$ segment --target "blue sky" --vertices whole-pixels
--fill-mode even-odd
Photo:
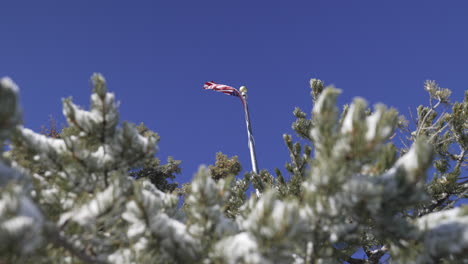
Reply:
[[[453,89],[453,100],[461,100],[468,83],[468,1],[313,1],[204,1],[60,1],[3,1],[1,7],[0,76],[11,76],[20,86],[26,126],[36,131],[48,121],[50,114],[64,124],[60,98],[73,96],[75,103],[88,107],[90,90],[89,78],[93,72],[102,72],[108,81],[108,86],[121,102],[121,119],[137,123],[142,122],[161,135],[158,157],[164,160],[170,155],[182,161],[183,174],[177,180],[185,183],[196,171],[199,164],[213,164],[216,151],[231,155],[238,155],[245,171],[251,169],[242,109],[238,99],[202,89],[203,83],[212,80],[237,87],[245,84],[249,89],[249,103],[254,136],[256,141],[259,167],[272,171],[276,167],[283,169],[289,157],[282,139],[282,133],[292,133],[293,109],[298,106],[308,113],[311,108],[309,78],[319,78],[342,89],[341,104],[348,102],[355,96],[365,97],[371,104],[382,102],[407,115],[409,109],[428,101],[423,86],[424,80],[437,80],[441,86]]]

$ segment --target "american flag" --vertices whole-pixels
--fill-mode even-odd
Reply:
[[[241,99],[243,105],[245,105],[244,99],[240,92],[236,89],[230,86],[221,84],[218,84],[212,81],[211,82],[207,82],[205,83],[203,88],[207,90],[212,90],[224,93],[225,94],[238,97]]]

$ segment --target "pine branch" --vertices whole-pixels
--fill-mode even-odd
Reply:
[[[379,264],[381,258],[388,252],[388,248],[386,246],[382,246],[381,248],[376,250],[372,250],[365,248],[365,252],[368,258],[368,259],[367,263],[372,264]]]
[[[362,259],[354,258],[348,255],[333,247],[334,253],[337,254],[337,255],[340,260],[348,262],[350,264],[365,264],[366,262],[366,260]]]
[[[447,209],[452,208],[455,203],[464,198],[464,196],[468,194],[468,187],[463,193],[459,194],[457,198],[451,201],[443,208],[440,210],[444,210]]]
[[[51,227],[49,227],[47,231],[49,241],[57,247],[66,249],[69,252],[74,256],[86,263],[93,264],[106,264],[107,262],[101,260],[87,254],[87,253],[80,249],[76,247],[71,243],[63,236],[61,235],[59,230],[55,228]]]
[[[431,142],[436,136],[441,134],[441,132],[449,126],[449,123],[447,123],[436,132],[428,139],[428,142]]]
[[[419,135],[423,128],[423,126],[428,116],[440,105],[442,101],[440,99],[433,107],[431,102],[431,107],[430,109],[425,115],[420,123],[419,123],[420,125],[417,130],[416,133],[416,137],[419,136]]]

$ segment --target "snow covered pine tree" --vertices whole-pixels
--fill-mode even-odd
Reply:
[[[46,171],[25,172],[4,152],[0,166],[0,262],[7,263],[341,263],[376,263],[385,255],[389,255],[394,263],[468,263],[468,207],[451,208],[453,200],[442,195],[448,188],[459,197],[466,195],[467,184],[461,182],[460,167],[465,165],[467,119],[458,119],[467,115],[468,94],[463,103],[454,104],[452,113],[438,121],[432,117],[436,106],[417,112],[423,117],[413,138],[414,145],[398,158],[395,146],[388,142],[398,124],[397,112],[378,104],[373,112],[367,111],[365,100],[356,99],[340,118],[335,100],[340,91],[332,87],[324,88],[323,82],[312,80],[314,104],[311,120],[300,110],[294,111],[297,118],[294,129],[310,142],[301,156],[301,144],[292,144],[291,136],[284,136],[293,161],[286,167],[293,177],[287,183],[280,174],[275,180],[266,170],[237,181],[231,177],[213,180],[208,169],[201,167],[190,185],[185,207],[179,209],[177,196],[160,191],[146,179],[135,180],[128,175],[128,168],[155,154],[155,138],[140,135],[134,125],[124,123],[119,127],[117,108],[113,94],[107,92],[103,77],[97,74],[92,77],[94,85],[90,111],[81,110],[68,99],[63,100],[65,115],[70,125],[80,130],[79,135],[56,139],[37,134],[21,126],[16,85],[9,79],[2,79],[0,89],[0,140],[20,140],[35,156],[34,162],[46,164]],[[444,140],[458,140],[462,153],[454,156],[456,172],[448,170],[451,160],[443,159],[437,170],[452,174],[434,178],[429,185],[425,184],[426,169],[431,165],[433,153],[428,141],[441,139],[436,134],[445,129],[457,137]],[[263,193],[261,197],[244,195],[250,178]],[[352,254],[360,247],[364,247],[368,259],[353,258]],[[451,153],[448,148],[436,150],[438,163],[444,153]],[[447,208],[431,206],[431,198]],[[434,95],[443,90],[433,85]]]
[[[11,163],[2,155],[0,158],[0,261],[8,263],[14,261],[14,256],[18,256],[30,254],[34,252],[42,242],[42,228],[44,219],[38,208],[30,198],[31,186],[30,178],[25,176],[21,171],[11,168]],[[3,150],[5,143],[15,132],[16,127],[21,123],[21,114],[17,99],[18,88],[11,79],[7,78],[0,79],[0,144]]]

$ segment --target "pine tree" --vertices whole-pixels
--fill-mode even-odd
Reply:
[[[333,263],[376,263],[389,255],[394,263],[468,263],[468,210],[466,206],[453,208],[457,200],[466,196],[468,185],[462,171],[466,167],[468,92],[463,102],[451,104],[448,99],[449,91],[439,87],[433,82],[426,83],[426,89],[435,103],[427,107],[419,107],[415,129],[405,125],[395,110],[380,104],[369,110],[365,101],[358,97],[340,113],[335,101],[340,91],[317,80],[311,80],[313,106],[311,117],[298,109],[293,112],[297,118],[293,127],[303,142],[294,143],[291,135],[283,136],[292,158],[286,167],[290,177],[284,177],[278,169],[276,178],[264,169],[258,174],[250,173],[240,180],[229,175],[235,163],[223,158],[217,169],[201,167],[194,178],[185,197],[186,206],[179,208],[177,195],[161,192],[148,178],[134,179],[128,169],[141,166],[154,155],[157,139],[154,134],[141,134],[135,125],[124,123],[120,126],[113,94],[108,92],[102,75],[94,75],[90,110],[86,111],[73,104],[70,98],[63,101],[65,115],[70,126],[79,133],[58,138],[50,138],[22,127],[17,97],[18,89],[10,79],[0,81],[0,140],[20,141],[32,158],[33,169],[25,170],[11,156],[3,155],[0,165],[0,261],[10,263]],[[245,194],[249,181],[262,192],[260,197]],[[364,260],[352,256],[361,247],[367,256]],[[451,107],[451,112],[437,114],[439,106]],[[436,167],[427,184],[426,172],[432,166]],[[391,140],[401,136],[403,148]]]
[[[216,181],[227,178],[227,177],[232,176],[238,175],[240,173],[242,169],[241,165],[238,160],[238,157],[236,156],[229,158],[221,152],[217,152],[219,153],[216,153],[216,157],[215,166],[211,165],[208,167],[210,171],[212,178]]]
[[[39,209],[30,197],[31,187],[31,183],[30,178],[25,175],[21,169],[14,169],[15,164],[13,163],[2,153],[0,157],[0,262],[13,263],[22,256],[26,256],[33,253],[43,241],[42,230],[44,219]],[[18,88],[11,79],[7,78],[0,79],[0,143],[3,152],[5,143],[15,135],[16,129],[21,124],[21,112],[17,98]]]
[[[177,173],[178,174],[182,172],[180,167],[181,161],[168,157],[166,164],[161,164],[160,160],[156,157],[148,157],[142,164],[137,167],[128,168],[131,176],[137,179],[143,178],[147,178],[160,190],[167,192],[175,191],[178,185],[178,183],[174,181]],[[21,166],[28,169],[31,172],[43,175],[47,170],[43,163],[31,162],[36,154],[33,152],[27,151],[27,147],[22,140],[17,140],[12,142],[13,148],[8,154]],[[41,134],[51,138],[59,139],[63,137],[79,136],[80,131],[75,127],[65,127],[59,129],[54,118],[50,116],[49,126],[41,126]],[[141,122],[136,128],[140,134],[147,137],[151,135],[153,137],[159,142],[160,138],[157,133],[152,131]]]
[[[170,156],[169,156],[166,164],[162,164],[158,158],[154,157],[146,159],[141,167],[135,168],[130,168],[130,175],[136,179],[147,178],[151,181],[150,182],[156,186],[156,188],[164,192],[171,192],[175,191],[179,184],[173,180],[177,177],[174,175],[181,173],[181,169],[180,167],[181,161],[175,160]],[[152,131],[143,124],[145,123],[141,123],[137,127],[138,132],[143,136],[147,136],[151,135],[156,138],[158,143],[160,138],[156,133]]]
[[[209,165],[208,167],[209,177],[216,182],[220,181],[229,183],[229,190],[231,193],[223,206],[223,209],[226,216],[234,219],[239,212],[239,208],[246,202],[246,192],[250,184],[250,174],[246,173],[242,179],[234,179],[241,172],[242,168],[237,156],[229,157],[221,152],[217,152],[215,160],[215,165]],[[185,183],[178,191],[180,196],[185,197],[191,195],[192,187],[191,183]],[[191,205],[185,201],[183,205],[186,209]]]
[[[293,143],[290,135],[285,134],[284,139],[290,153],[291,162],[285,165],[291,179],[286,182],[280,171],[276,170],[277,178],[265,172],[263,176],[253,175],[255,188],[262,188],[266,185],[275,190],[280,198],[294,196],[304,200],[306,193],[304,185],[316,167],[327,163],[319,158],[323,150],[334,151],[333,144],[328,147],[322,146],[333,139],[333,131],[339,131],[336,142],[337,151],[327,155],[342,155],[341,159],[336,158],[335,162],[340,166],[332,174],[338,175],[342,169],[349,175],[384,176],[397,162],[398,156],[403,159],[403,155],[413,150],[408,147],[412,144],[430,144],[432,148],[427,148],[426,152],[436,154],[432,164],[427,163],[426,168],[433,168],[434,174],[428,178],[429,182],[415,191],[426,197],[416,199],[413,203],[409,201],[401,204],[398,213],[414,221],[427,214],[453,208],[455,203],[468,196],[468,182],[466,177],[461,174],[462,168],[467,166],[466,160],[468,116],[468,91],[463,102],[451,104],[449,100],[450,90],[441,88],[433,81],[426,81],[425,90],[429,93],[430,107],[419,106],[415,129],[411,131],[409,124],[402,116],[398,117],[394,109],[387,110],[383,105],[376,105],[374,111],[369,110],[364,100],[357,97],[351,106],[346,105],[338,119],[337,108],[329,110],[322,120],[315,105],[312,117],[308,119],[306,114],[296,107],[294,114],[297,120],[291,126],[301,140],[307,142],[302,146],[299,142]],[[385,237],[380,238],[375,229],[375,219],[369,216],[366,229],[358,233],[360,237],[353,243],[340,243],[338,249],[342,251],[337,253],[341,260],[351,263],[379,263],[389,249],[385,244]],[[322,102],[317,102],[325,88],[323,82],[312,78],[311,83],[313,104],[321,106]],[[440,257],[430,252],[431,259],[427,256],[418,258],[421,263],[428,263],[444,261],[462,261],[452,254],[449,258]],[[334,182],[316,188],[328,193],[340,183]],[[350,256],[361,248],[366,254],[367,259],[355,259]],[[402,147],[398,148],[392,141],[386,140],[394,137],[399,133]],[[337,95],[340,91],[327,88],[331,98]],[[324,120],[329,121],[331,115],[337,121],[325,127]],[[345,147],[341,146],[344,135],[351,138]],[[439,114],[436,110],[441,105],[445,105],[445,111]],[[420,176],[417,184],[422,185],[427,178]],[[355,222],[355,218],[348,214],[348,221]],[[409,254],[414,257],[417,253],[409,251],[401,255]],[[320,129],[325,132],[323,137],[318,137]],[[385,138],[376,138],[385,131]],[[402,131],[396,134],[394,128],[398,128]],[[310,155],[315,146],[315,156]],[[328,164],[327,168],[332,168],[334,164]],[[466,248],[459,256],[467,253]],[[390,126],[382,127],[386,122]],[[316,127],[321,124],[324,128]],[[468,224],[465,218],[464,225]]]

